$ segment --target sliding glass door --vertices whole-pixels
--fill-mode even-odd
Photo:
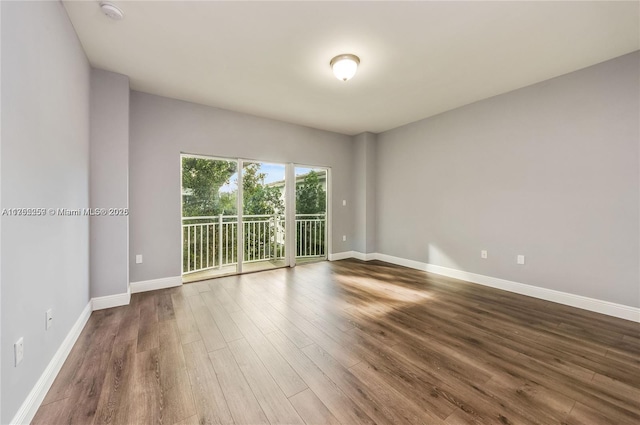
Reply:
[[[326,259],[327,253],[327,191],[328,169],[319,168],[295,166],[295,200],[296,210],[295,219],[296,235],[295,260],[297,264]]]
[[[327,169],[236,159],[222,159],[185,154],[181,156],[182,170],[182,269],[184,283],[219,276],[282,267],[310,261],[326,259],[327,249]]]
[[[285,247],[286,215],[286,196],[285,192],[286,168],[285,164],[273,164],[258,162],[242,161],[243,213],[242,217],[243,241],[244,250],[243,254],[242,271],[247,272],[286,266]]]
[[[232,274],[238,272],[238,161],[192,156],[182,156],[182,267],[184,281],[196,280],[205,275],[213,275]]]

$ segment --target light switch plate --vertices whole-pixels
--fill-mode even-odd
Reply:
[[[22,362],[24,355],[24,346],[23,337],[22,337],[14,344],[15,366],[17,366]]]
[[[45,327],[46,330],[50,329],[53,323],[53,316],[52,309],[48,309],[45,314],[45,320],[46,318]]]

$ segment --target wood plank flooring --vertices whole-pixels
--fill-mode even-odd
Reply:
[[[640,424],[640,324],[384,263],[342,260],[186,284],[181,287],[133,295],[130,305],[93,313],[32,423],[49,425],[62,424],[327,424]]]

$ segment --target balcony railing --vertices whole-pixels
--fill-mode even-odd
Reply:
[[[326,220],[324,214],[296,214],[295,227],[296,225],[296,258],[303,258],[325,256],[325,224]]]
[[[184,217],[182,221],[183,253],[183,274],[236,265],[238,261],[237,231],[238,215],[219,215],[202,217]],[[242,215],[244,240],[243,249],[245,263],[278,260],[284,259],[285,250],[285,218],[279,215]],[[309,258],[324,257],[326,253],[325,243],[326,219],[325,214],[297,214],[295,222],[296,236],[296,258]]]

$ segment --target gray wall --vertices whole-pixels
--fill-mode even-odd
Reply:
[[[129,110],[129,81],[127,76],[96,69],[91,71],[90,148],[90,208],[128,208]],[[92,216],[90,220],[90,290],[91,298],[123,293],[127,291],[129,279],[128,272],[128,216]]]
[[[1,327],[2,309],[2,262],[1,247],[2,233],[1,229],[2,225],[2,221],[0,218],[0,343],[2,343],[2,331]],[[0,348],[0,423],[2,420],[2,351]],[[2,168],[1,164],[2,152],[2,133],[0,130],[0,183],[1,185]],[[1,40],[2,28],[2,4],[0,1],[0,40]],[[1,66],[0,67],[0,100],[2,97],[2,83],[1,85],[2,75]],[[0,210],[3,206],[2,199],[2,192],[0,187]],[[0,64],[1,64],[2,52],[1,42],[0,43]],[[0,129],[2,129],[2,114],[0,113]],[[1,104],[0,106],[0,111],[2,110]]]
[[[288,162],[331,167],[332,199],[331,209],[333,246],[332,252],[350,251],[353,226],[353,214],[351,208],[351,174],[352,154],[351,137],[281,122],[132,91],[131,96],[130,143],[130,280],[134,282],[181,275],[181,221],[180,152],[227,157],[238,157],[276,162]],[[143,254],[143,264],[135,264],[135,254]],[[347,200],[347,207],[342,207],[342,200]],[[347,235],[347,241],[342,243],[342,235]]]
[[[354,160],[352,165],[354,192],[354,223],[355,235],[353,243],[353,249],[358,252],[365,253],[376,253],[376,172],[377,135],[369,132],[359,134],[353,138]]]
[[[2,106],[2,138],[1,179],[2,207],[86,208],[88,204],[89,176],[89,103],[90,67],[61,2],[2,2]],[[3,217],[1,241],[2,259],[2,338],[1,342],[2,360],[2,423],[9,423],[89,301],[88,243],[89,221],[87,217]],[[13,364],[13,343],[20,337],[24,337],[25,358],[17,368]],[[53,307],[54,319],[53,327],[45,332],[45,310]]]
[[[378,136],[378,252],[391,255],[636,307],[640,306],[639,278],[639,94],[640,54],[636,52],[595,66],[464,107],[383,133]],[[516,265],[516,254],[526,255],[526,265]],[[488,249],[489,259],[480,259],[480,249]]]

